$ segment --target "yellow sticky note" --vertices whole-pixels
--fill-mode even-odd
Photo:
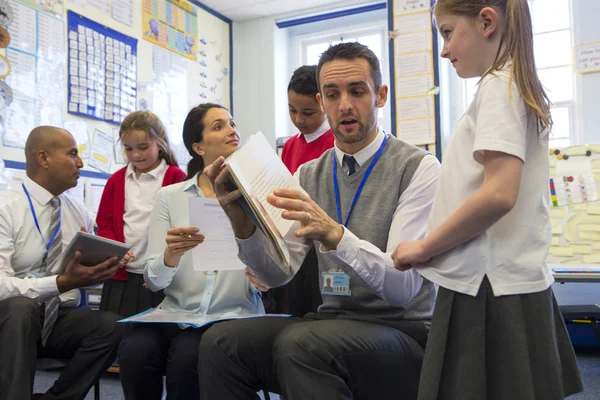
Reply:
[[[600,173],[596,172],[594,173],[593,174],[595,183],[596,182],[600,182]]]
[[[593,250],[598,251],[600,251],[600,241],[594,241],[592,245],[593,249]]]
[[[550,255],[557,257],[571,257],[574,255],[573,248],[570,246],[551,246],[549,252]]]
[[[108,162],[109,160],[105,157],[97,153],[94,153],[93,156],[96,159],[102,162],[103,163],[108,164]]]
[[[564,232],[564,238],[570,242],[574,242],[578,241],[578,228],[577,230],[578,225],[586,222],[588,217],[586,213],[578,213],[570,217],[569,217],[565,225]]]
[[[578,155],[585,155],[587,151],[587,147],[582,145],[580,146],[571,146],[562,151],[564,152],[562,153],[569,155],[569,156]]]
[[[552,235],[555,236],[555,235],[559,236],[563,234],[563,226],[561,225],[556,225],[552,227]]]
[[[580,235],[579,236],[582,241],[586,240],[599,241],[600,241],[600,232],[594,231],[580,231]]]
[[[579,224],[583,223],[588,224],[600,224],[600,215],[586,215],[584,220],[582,220]]]
[[[581,233],[583,231],[594,232],[600,232],[600,224],[582,224],[578,226]]]
[[[550,209],[550,217],[553,219],[558,219],[563,218],[565,217],[567,212],[565,207],[554,207]]]
[[[581,260],[577,259],[568,259],[564,260],[560,260],[560,263],[563,264],[580,264],[581,262]]]
[[[587,206],[587,210],[588,214],[595,215],[600,215],[600,203],[588,203]]]
[[[551,246],[559,246],[560,244],[560,237],[556,236],[553,236],[551,239]]]
[[[549,172],[549,176],[551,177],[555,177],[556,175],[556,167],[550,167]]]
[[[583,203],[579,203],[577,204],[569,205],[569,211],[587,211],[587,204]]]
[[[591,166],[593,170],[600,170],[600,159],[595,159],[591,160]]]
[[[550,167],[556,167],[557,163],[557,159],[554,157],[550,157],[549,163]],[[549,176],[553,176],[552,174]]]
[[[582,255],[592,254],[591,245],[589,244],[573,244],[569,247],[571,247],[573,251],[573,254],[584,254]]]
[[[585,255],[583,257],[583,262],[586,264],[599,264],[600,262],[600,253],[595,253],[597,254]]]

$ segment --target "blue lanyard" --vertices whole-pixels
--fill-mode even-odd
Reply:
[[[351,215],[354,207],[371,172],[381,155],[386,144],[387,140],[387,135],[384,135],[384,139],[369,166],[358,188],[350,207],[344,226],[347,227]],[[335,196],[336,200],[337,216],[338,221],[341,225],[342,222],[339,189],[337,179],[337,161],[334,153],[333,162],[333,176]]]
[[[41,236],[43,241],[45,242],[45,238],[41,231],[35,212],[33,204],[30,196],[24,184],[22,184],[23,189],[28,199],[30,207],[31,212],[37,229]],[[58,233],[61,228],[61,223],[62,217],[59,213],[59,221],[57,226],[55,230],[52,234],[50,240],[46,244],[46,253],[51,246],[55,239]],[[44,261],[45,260],[47,253],[44,257]]]

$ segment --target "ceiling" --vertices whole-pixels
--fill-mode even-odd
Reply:
[[[336,3],[343,5],[347,5],[348,1],[332,0],[199,0],[205,5],[220,13],[234,21],[240,21],[263,17],[274,16],[293,13],[304,10],[330,5]]]

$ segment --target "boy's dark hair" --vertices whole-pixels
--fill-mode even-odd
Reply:
[[[371,76],[374,82],[376,92],[382,85],[382,75],[379,61],[375,54],[366,46],[357,42],[344,42],[331,46],[325,51],[321,55],[316,71],[316,78],[319,89],[320,90],[319,74],[324,64],[331,61],[339,59],[346,60],[351,60],[359,58],[365,59],[369,64],[371,72]]]
[[[312,96],[316,95],[319,91],[317,84],[316,73],[317,65],[305,65],[296,69],[293,74],[288,85],[288,92],[291,90],[299,94]]]

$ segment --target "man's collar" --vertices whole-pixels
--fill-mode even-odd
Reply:
[[[375,154],[381,145],[384,139],[386,133],[381,129],[377,126],[377,135],[373,141],[368,145],[364,148],[354,154],[348,154],[339,149],[337,145],[337,139],[335,145],[335,154],[338,161],[340,165],[343,165],[343,159],[344,155],[353,156],[357,163],[359,168],[360,167]]]
[[[27,176],[23,182],[32,200],[34,200],[42,206],[46,206],[54,196],[50,192],[40,185],[28,177]]]

